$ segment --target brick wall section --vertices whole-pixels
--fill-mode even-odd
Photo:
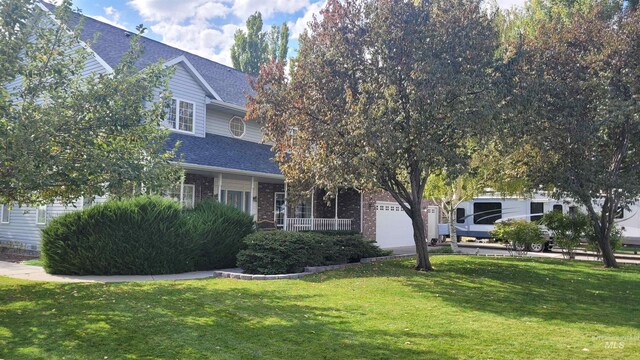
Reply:
[[[352,219],[352,229],[355,230],[361,231],[361,227],[360,223],[361,219],[360,209],[361,205],[361,199],[360,192],[354,189],[340,189],[338,197],[338,218],[343,219]]]
[[[203,175],[195,174],[185,174],[184,184],[195,184],[195,204],[196,204],[205,199],[214,199],[214,177],[208,177]]]
[[[327,191],[323,189],[316,189],[314,196],[314,217],[319,218],[335,218],[335,198],[328,199],[328,202],[324,198],[327,193]]]
[[[338,196],[338,219],[352,219],[352,229],[360,231],[360,222],[361,218],[360,213],[360,193],[354,189],[341,189]],[[327,202],[324,198],[327,192],[325,189],[316,189],[314,196],[314,218],[327,218],[331,219],[335,218],[335,198],[330,198]]]
[[[274,210],[275,192],[284,192],[284,184],[258,183],[258,201],[257,218],[258,222],[263,221],[274,221]]]
[[[367,192],[363,193],[363,232],[364,237],[371,240],[375,240],[376,236],[376,214],[375,203],[379,201],[396,202],[394,198],[388,193],[383,191],[374,191],[372,192]],[[425,235],[426,235],[428,224],[426,211],[427,207],[431,205],[430,202],[425,199],[422,204],[422,214],[425,227]]]

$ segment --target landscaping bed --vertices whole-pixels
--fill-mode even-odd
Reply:
[[[38,259],[38,257],[21,254],[10,251],[5,250],[7,249],[0,248],[0,261],[3,261],[15,263],[22,263],[20,262],[31,260]]]

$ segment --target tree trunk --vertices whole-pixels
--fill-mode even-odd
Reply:
[[[434,271],[429,258],[426,237],[426,233],[421,211],[420,206],[411,206],[411,217],[413,229],[413,233],[417,256],[416,270],[423,271]]]
[[[603,263],[606,268],[613,268],[618,267],[617,262],[610,244],[610,231],[606,231],[608,230],[600,224],[594,230],[597,235],[597,239],[598,245],[601,251]]]
[[[597,242],[601,252],[603,262],[605,267],[610,268],[618,267],[616,259],[611,248],[610,239],[611,228],[613,227],[614,221],[612,216],[603,216],[602,213],[607,204],[606,200],[600,215],[598,216],[590,201],[582,201],[587,204],[587,210],[591,219],[594,232],[597,238]]]
[[[448,216],[449,224],[449,229],[450,235],[449,233],[451,244],[451,248],[454,253],[455,253],[459,252],[457,242],[458,240],[456,226],[455,209],[451,209],[449,212]]]

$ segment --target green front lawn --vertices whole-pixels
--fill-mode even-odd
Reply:
[[[34,266],[38,266],[42,267],[43,265],[43,263],[41,259],[37,258],[38,259],[34,259],[26,260],[21,262],[22,264]]]
[[[603,270],[598,263],[570,262],[547,260],[440,256],[433,259],[438,271],[424,274],[412,271],[412,260],[391,261],[320,274],[300,280],[274,281],[243,281],[227,279],[115,284],[70,284],[40,283],[0,278],[0,359],[44,359],[203,358],[228,359],[261,357],[265,358],[316,359],[387,358],[443,359],[462,358],[636,358],[640,350],[640,267],[630,266],[615,270]],[[623,345],[624,349],[610,349],[606,346]]]

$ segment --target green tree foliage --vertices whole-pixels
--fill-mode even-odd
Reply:
[[[234,44],[231,49],[231,56],[233,67],[249,74],[258,74],[260,70],[261,65],[266,63],[272,58],[277,61],[285,63],[288,50],[289,29],[285,22],[281,27],[273,25],[269,32],[262,32],[263,24],[262,16],[260,12],[256,12],[247,19],[246,24],[247,30],[246,32],[240,29],[234,34]]]
[[[283,23],[281,27],[275,26],[277,25],[272,25],[271,29],[268,35],[269,56],[277,61],[287,63],[288,44],[289,34],[289,29],[286,23]]]
[[[154,90],[166,88],[166,81],[170,71],[159,64],[152,65],[140,72],[135,65],[141,53],[139,35],[132,36],[131,48],[111,74],[83,74],[85,63],[92,55],[87,49],[79,45],[79,28],[71,29],[66,26],[71,12],[71,1],[65,1],[56,9],[55,20],[30,0],[8,0],[0,3],[1,28],[0,35],[0,81],[3,85],[0,90],[0,203],[41,203],[59,200],[68,204],[83,195],[129,194],[143,184],[148,191],[161,189],[178,180],[180,173],[171,162],[175,154],[165,149],[166,131],[159,126],[163,118],[164,104],[154,96]]]
[[[523,220],[510,220],[497,223],[491,233],[491,236],[506,243],[510,243],[510,248],[514,249],[519,252],[525,252],[528,246],[535,244],[545,243],[545,239],[537,223]]]
[[[557,196],[569,196],[585,206],[606,267],[617,266],[609,240],[618,208],[635,200],[640,193],[640,127],[640,15],[636,9],[612,16],[607,8],[593,6],[586,11],[573,13],[568,17],[553,16],[537,21],[533,33],[511,43],[512,63],[515,73],[512,96],[509,106],[512,110],[511,119],[505,133],[513,142],[517,152],[527,148],[527,154],[521,158],[525,173],[531,183],[544,185],[556,191]]]
[[[444,214],[448,224],[452,250],[457,252],[457,240],[458,238],[456,228],[456,209],[462,202],[471,200],[482,192],[484,187],[479,179],[470,174],[466,174],[455,177],[443,172],[429,174],[425,190],[425,197],[430,199],[437,204]]]
[[[481,6],[480,1],[424,1],[420,2],[364,0],[344,2],[333,0],[327,3],[322,18],[310,22],[310,32],[301,36],[298,58],[288,77],[282,64],[272,63],[264,67],[254,86],[256,97],[250,100],[248,117],[263,120],[266,135],[275,143],[276,158],[292,189],[308,190],[315,186],[333,189],[352,186],[361,189],[382,189],[390,193],[412,220],[418,258],[417,270],[432,270],[427,252],[422,214],[423,195],[429,174],[443,169],[466,165],[469,160],[466,149],[469,137],[483,133],[496,96],[492,91],[492,67],[497,38],[490,15]]]
[[[555,244],[563,249],[563,254],[566,253],[570,259],[575,258],[574,249],[579,246],[589,230],[590,222],[589,218],[585,213],[577,211],[570,214],[564,214],[560,211],[552,211],[545,214],[540,222],[543,225],[549,230]]]

